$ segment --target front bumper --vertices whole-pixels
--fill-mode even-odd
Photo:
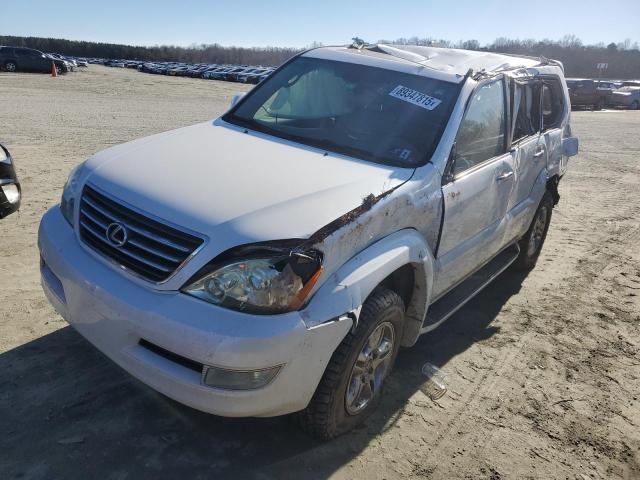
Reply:
[[[41,222],[38,241],[42,260],[42,286],[53,307],[81,334],[116,363],[146,384],[177,401],[206,412],[224,416],[272,416],[285,414],[305,408],[312,396],[331,356],[351,326],[351,320],[345,319],[323,323],[308,329],[298,312],[269,316],[254,316],[219,308],[175,291],[159,291],[139,285],[97,260],[81,246],[56,205],[46,213]],[[281,365],[281,370],[272,382],[260,389],[246,391],[218,389],[203,385],[198,372],[144,347],[146,342],[201,364],[236,370],[256,370]]]

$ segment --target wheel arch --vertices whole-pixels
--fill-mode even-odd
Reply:
[[[388,236],[371,245],[353,257],[327,279],[301,314],[308,328],[346,315],[350,316],[356,325],[363,304],[377,286],[383,285],[399,294],[405,303],[405,321],[401,346],[412,346],[419,336],[431,291],[435,260],[424,237],[414,229],[404,229]]]
[[[550,192],[553,198],[554,206],[559,202],[560,198],[559,192],[558,188],[560,180],[560,175],[556,174],[547,179],[546,185],[546,189]]]

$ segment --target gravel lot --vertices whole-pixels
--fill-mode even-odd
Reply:
[[[213,118],[224,111],[233,93],[247,88],[227,83],[140,74],[131,70],[92,66],[85,71],[54,78],[44,75],[0,73],[0,139],[14,155],[25,195],[21,212],[0,222],[0,478],[263,478],[494,478],[640,478],[640,164],[640,112],[573,112],[573,127],[581,142],[581,154],[572,160],[538,267],[527,276],[507,272],[439,329],[401,353],[381,408],[365,427],[329,443],[318,443],[299,432],[289,419],[227,419],[210,416],[175,403],[131,378],[76,334],[49,306],[40,288],[36,236],[39,219],[58,199],[68,171],[95,151],[120,142]],[[435,403],[422,392],[421,365],[428,360],[448,373],[448,393]]]

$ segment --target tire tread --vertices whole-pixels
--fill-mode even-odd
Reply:
[[[378,313],[390,307],[400,306],[404,312],[404,302],[396,292],[383,287],[377,287],[363,305],[360,315],[358,325],[355,331],[351,330],[336,349],[327,366],[324,374],[307,408],[297,413],[296,418],[299,425],[303,430],[315,437],[326,440],[336,436],[336,426],[332,422],[331,407],[335,399],[342,376],[347,374],[346,369],[346,363],[352,350],[366,330],[370,323],[376,320]]]

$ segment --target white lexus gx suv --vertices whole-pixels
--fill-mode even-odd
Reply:
[[[194,408],[221,416],[274,416],[296,412],[304,429],[326,439],[350,430],[374,410],[400,347],[411,347],[421,335],[437,327],[511,264],[523,269],[533,268],[544,241],[568,157],[577,154],[578,140],[571,136],[569,98],[560,62],[452,49],[358,43],[350,46],[314,48],[291,59],[245,96],[235,96],[231,109],[217,120],[143,138],[99,152],[77,167],[69,176],[59,204],[45,213],[38,231],[43,289],[53,306],[77,331],[128,372],[163,394]]]

